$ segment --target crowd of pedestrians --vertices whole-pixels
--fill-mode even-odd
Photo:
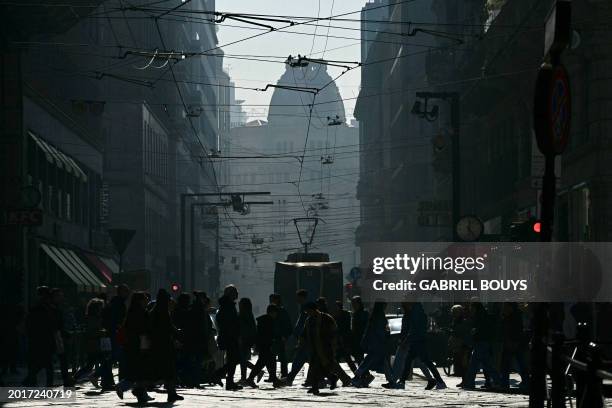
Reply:
[[[309,363],[304,385],[310,393],[317,394],[325,387],[368,387],[379,372],[385,375],[384,388],[402,389],[412,377],[413,368],[419,368],[427,382],[426,389],[443,389],[447,386],[430,356],[431,348],[428,338],[432,330],[432,320],[420,303],[403,303],[395,318],[384,301],[375,302],[368,309],[360,297],[350,298],[350,310],[345,310],[343,301],[337,298],[330,306],[325,298],[313,299],[305,289],[298,290],[295,297],[299,312],[293,317],[285,308],[280,294],[271,294],[265,314],[255,317],[250,298],[240,298],[236,286],[228,285],[219,299],[212,301],[205,292],[182,293],[175,299],[163,288],[154,296],[119,285],[113,298],[98,296],[89,301],[84,309],[83,338],[86,358],[79,368],[70,373],[67,366],[62,306],[64,299],[62,290],[39,286],[37,301],[25,318],[27,338],[27,373],[22,385],[36,386],[39,372],[44,371],[47,386],[54,386],[54,363],[58,361],[63,385],[68,386],[88,380],[103,391],[115,391],[120,399],[129,390],[140,404],[153,400],[147,391],[164,385],[169,403],[183,399],[176,388],[202,388],[206,386],[223,386],[226,390],[237,391],[245,387],[257,388],[265,375],[273,387],[291,386],[299,372]],[[444,323],[449,343],[435,353],[441,353],[451,361],[455,376],[463,377],[459,387],[474,389],[477,372],[482,369],[486,378],[485,387],[506,391],[510,386],[509,373],[516,368],[522,379],[521,388],[528,388],[528,375],[525,361],[527,346],[522,313],[518,305],[510,303],[501,305],[498,310],[488,309],[481,303],[473,302],[441,309],[432,314]],[[389,318],[401,319],[401,332],[391,334]],[[2,370],[10,369],[10,362],[3,362]],[[347,363],[347,372],[340,363]]]

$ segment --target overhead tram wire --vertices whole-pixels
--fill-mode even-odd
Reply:
[[[426,21],[378,20],[363,18],[344,18],[344,15],[356,14],[357,12],[346,13],[343,15],[323,17],[318,17],[302,15],[293,15],[250,13],[234,13],[228,12],[227,14],[231,14],[254,18],[271,19],[302,20],[312,20],[323,21],[328,20],[340,22],[361,22],[392,25],[438,26],[465,27],[485,28],[490,24],[484,23],[441,22]],[[145,11],[150,6],[171,0],[163,0],[125,8],[120,8],[100,13],[95,13],[94,16],[100,16],[106,13],[111,13],[121,11]],[[178,10],[177,13],[204,14],[213,14],[214,12],[199,10]],[[515,28],[521,24],[496,24],[496,27],[503,28]],[[36,5],[30,3],[26,4],[14,2],[7,2],[3,1],[1,4],[32,6]],[[54,6],[65,7],[80,7],[75,4],[58,4]],[[149,8],[153,11],[160,12],[170,10],[166,8]],[[535,28],[542,29],[544,26],[527,26],[527,28]],[[50,6],[46,4],[38,4],[41,6]],[[216,12],[222,14],[224,12]]]
[[[436,83],[426,83],[408,88],[400,88],[381,92],[373,93],[321,102],[315,102],[313,106],[318,106],[333,103],[355,100],[359,98],[365,98],[390,95],[397,93],[429,89],[436,87],[454,85],[483,80],[527,73],[538,69],[537,66],[522,69],[484,76],[480,75],[474,77]],[[230,106],[253,107],[259,107],[266,108],[274,106],[281,106],[285,107],[298,106],[304,106],[300,104],[212,104],[197,103],[196,106]],[[141,103],[137,101],[106,101],[109,103]],[[151,103],[151,105],[168,105],[172,103]],[[388,60],[381,60],[372,62],[375,63],[388,62]],[[369,63],[361,64],[361,68],[365,65],[369,65]],[[399,58],[406,56],[406,55],[398,57]]]
[[[310,23],[330,18],[341,17],[352,14],[361,13],[362,9],[353,11],[340,14],[333,16],[325,17],[321,17],[318,19],[312,19],[301,22],[293,23],[289,24],[263,32],[256,34],[220,45],[214,47],[204,51],[204,52],[208,52],[223,48],[266,35],[273,32],[283,31],[285,29],[292,27],[303,25],[306,23]],[[386,8],[401,4],[407,3],[411,3],[418,0],[403,0],[396,2],[382,5],[368,9],[370,11],[381,8]],[[203,13],[195,13],[198,14],[208,14],[208,12]]]

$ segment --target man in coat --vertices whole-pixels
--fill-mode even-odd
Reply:
[[[289,314],[282,304],[282,299],[280,294],[274,293],[269,296],[270,304],[276,306],[278,310],[273,334],[274,338],[273,352],[277,355],[281,366],[281,376],[285,378],[288,374],[288,362],[286,348],[286,344],[289,337],[292,334],[293,330]],[[273,380],[272,375],[270,372],[270,380]],[[274,365],[274,370],[276,370],[276,365]]]
[[[267,308],[267,313],[257,318],[257,331],[255,344],[259,355],[256,363],[246,381],[249,386],[253,388],[258,388],[254,379],[259,375],[264,367],[268,370],[274,387],[279,387],[281,384],[275,373],[276,358],[272,349],[274,341],[273,337],[279,314],[279,307],[271,303]]]
[[[297,344],[295,350],[294,358],[291,366],[291,370],[284,380],[285,384],[290,386],[297,375],[304,365],[310,358],[310,350],[305,339],[305,323],[308,317],[304,309],[304,305],[307,303],[308,297],[308,292],[304,289],[299,289],[296,293],[296,302],[300,311],[295,325],[293,331],[293,336],[295,337]]]
[[[352,313],[351,320],[351,347],[352,355],[357,363],[361,363],[364,357],[364,351],[361,346],[361,342],[365,333],[369,318],[369,314],[365,309],[361,297],[355,295],[351,300]]]
[[[324,377],[330,379],[332,384],[335,384],[335,379],[340,378],[344,386],[350,385],[351,381],[350,377],[344,372],[337,362],[335,354],[337,327],[335,321],[329,314],[320,312],[315,303],[309,303],[304,306],[305,311],[308,316],[305,326],[306,338],[311,350],[310,357],[310,370],[309,374],[311,387],[308,393],[319,394],[319,384]]]
[[[236,307],[236,301],[238,297],[238,292],[235,286],[229,285],[224,288],[224,294],[219,300],[219,308],[217,312],[216,319],[218,330],[218,335],[217,340],[219,349],[224,350],[226,354],[226,363],[218,372],[219,377],[226,375],[226,390],[235,391],[243,388],[234,382],[234,376],[236,368],[240,361],[239,339],[240,333],[240,324]]]
[[[47,387],[53,386],[53,370],[52,359],[53,355],[56,350],[55,327],[51,303],[52,303],[51,291],[49,287],[45,286],[41,286],[37,288],[38,303],[30,310],[27,316],[26,323],[26,329],[28,340],[28,372],[26,377],[23,382],[23,386],[37,386],[36,380],[39,370],[44,369],[46,373],[46,383]]]

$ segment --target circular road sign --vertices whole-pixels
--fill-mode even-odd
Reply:
[[[568,73],[562,65],[555,66],[543,65],[540,69],[536,83],[536,90],[534,104],[534,128],[539,149],[544,155],[557,155],[562,153],[567,145],[569,139],[571,120],[571,93]]]

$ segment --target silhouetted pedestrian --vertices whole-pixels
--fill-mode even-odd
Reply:
[[[224,294],[219,300],[219,307],[216,317],[218,332],[217,342],[220,350],[224,350],[226,355],[225,364],[218,372],[219,377],[226,376],[226,389],[234,391],[243,388],[234,382],[234,376],[236,367],[240,362],[240,351],[239,347],[240,325],[236,308],[236,301],[238,297],[238,292],[234,285],[227,285],[224,290]]]
[[[119,380],[125,379],[124,367],[125,363],[125,359],[123,351],[123,347],[118,340],[120,328],[125,321],[130,293],[129,286],[122,284],[116,287],[116,293],[106,305],[103,314],[104,325],[110,337],[112,350],[111,355],[111,364],[115,362],[119,363],[119,370],[118,374]]]
[[[528,390],[529,382],[529,377],[525,354],[527,343],[523,328],[522,314],[516,303],[508,302],[503,304],[502,315],[502,330],[503,340],[500,376],[500,387],[504,389],[509,389],[509,377],[513,362],[516,362],[521,379],[520,388],[524,391]]]
[[[419,359],[432,375],[434,379],[428,379],[426,389],[445,389],[446,385],[439,373],[436,367],[429,357],[426,344],[427,322],[427,317],[422,307],[421,303],[403,303],[404,313],[409,316],[408,331],[406,338],[408,353],[404,366],[404,373],[399,383],[392,383],[384,384],[389,388],[397,388],[399,384],[403,384],[412,368],[412,364],[415,359]]]
[[[346,362],[353,373],[356,371],[357,367],[351,355],[351,313],[345,310],[344,309],[342,300],[337,300],[336,303],[335,313],[332,314],[336,322],[338,329],[336,358],[340,361],[344,360]]]
[[[250,362],[251,356],[251,349],[256,341],[258,333],[257,328],[252,310],[252,301],[248,298],[241,298],[238,307],[239,307],[240,333],[239,343],[240,353],[240,361],[241,379],[239,383],[241,385],[245,385],[247,378],[247,367],[253,370],[254,364]]]
[[[330,380],[331,388],[335,388],[335,383],[339,377],[344,386],[349,386],[351,381],[350,377],[343,371],[337,362],[335,354],[335,347],[337,336],[337,326],[332,316],[326,313],[320,312],[315,303],[309,303],[305,305],[304,309],[308,316],[305,326],[306,337],[311,350],[309,375],[310,379],[310,388],[308,392],[316,395],[319,394],[319,387],[322,380],[326,377]]]
[[[379,301],[375,303],[361,342],[361,347],[367,354],[356,371],[353,381],[353,385],[359,387],[366,387],[373,381],[374,377],[370,374],[369,370],[373,369],[377,370],[389,365],[389,358],[386,347],[390,332],[385,312],[387,303]],[[390,366],[385,368],[390,370]]]
[[[360,296],[354,296],[351,300],[352,315],[351,316],[351,353],[357,363],[361,363],[364,357],[364,351],[361,346],[361,344],[369,319],[369,314],[365,309]]]
[[[292,361],[291,369],[284,381],[286,385],[291,385],[299,372],[310,357],[310,348],[305,338],[305,323],[308,316],[305,311],[304,308],[308,298],[308,293],[305,289],[296,290],[296,300],[299,310],[299,314],[293,330],[293,335],[296,340],[296,345],[293,362]]]
[[[260,374],[262,369],[266,367],[271,378],[273,386],[278,387],[282,385],[276,376],[274,366],[277,362],[272,348],[274,343],[274,337],[279,311],[278,305],[270,304],[267,308],[267,313],[257,318],[257,327],[256,346],[258,353],[258,358],[255,365],[245,383],[253,388],[258,388],[254,379]]]
[[[473,347],[467,371],[460,386],[467,389],[473,389],[475,386],[475,378],[480,366],[483,369],[485,376],[492,386],[495,387],[500,385],[499,375],[492,362],[493,354],[492,344],[494,323],[491,317],[481,302],[474,302],[470,304],[472,328],[472,335]]]
[[[41,286],[37,288],[37,303],[29,312],[26,319],[26,331],[28,343],[28,370],[27,375],[23,382],[23,386],[36,386],[38,373],[43,368],[46,373],[46,386],[50,387],[53,386],[53,367],[52,362],[53,354],[56,349],[56,339],[55,334],[56,326],[51,307],[51,290],[46,286]]]
[[[151,329],[149,315],[146,309],[148,301],[145,293],[141,292],[134,292],[131,297],[125,320],[122,326],[125,338],[124,354],[125,360],[124,366],[125,372],[125,378],[119,382],[115,388],[118,396],[122,399],[124,390],[128,387],[132,387],[132,392],[140,404],[145,403],[153,399],[146,393],[146,388],[149,383],[155,379],[153,374]]]
[[[278,315],[275,322],[273,352],[277,356],[280,364],[282,377],[286,377],[288,374],[288,359],[286,349],[286,343],[293,330],[289,314],[282,304],[282,297],[278,294],[274,293],[269,296],[269,302],[278,308]],[[272,367],[276,370],[276,364]]]
[[[113,386],[112,369],[110,361],[111,345],[110,339],[106,330],[103,326],[102,317],[102,313],[105,305],[103,299],[93,298],[88,303],[86,308],[85,325],[85,347],[87,355],[87,363],[75,375],[75,380],[79,380],[89,373],[89,379],[95,387],[98,387],[98,380],[102,378],[102,390],[112,390]]]
[[[155,305],[149,314],[149,318],[151,330],[151,334],[154,370],[156,374],[154,378],[163,380],[166,389],[168,394],[167,398],[168,402],[172,402],[185,399],[176,393],[176,353],[175,353],[177,329],[172,323],[169,310],[170,296],[168,292],[164,289],[160,289],[157,294]]]

